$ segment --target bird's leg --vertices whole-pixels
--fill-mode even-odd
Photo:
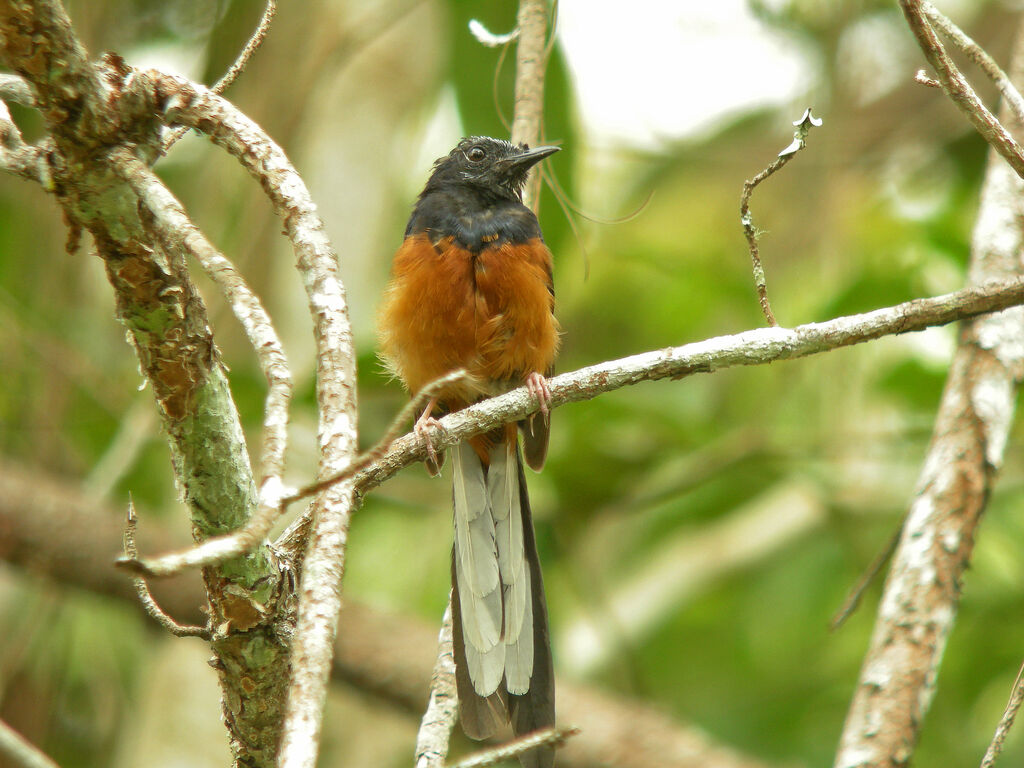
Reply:
[[[528,389],[538,400],[540,412],[544,420],[545,425],[549,424],[552,395],[546,379],[543,375],[538,372],[532,372],[527,376],[526,385]]]
[[[414,425],[414,433],[425,441],[428,460],[427,461],[428,470],[433,476],[439,474],[441,465],[430,434],[430,428],[443,429],[440,421],[432,416],[432,412],[437,404],[437,397],[432,397],[423,412]]]

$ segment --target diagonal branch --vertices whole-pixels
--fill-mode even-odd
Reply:
[[[156,74],[159,92],[167,99],[166,119],[204,132],[210,139],[233,155],[260,183],[285,226],[285,232],[293,246],[313,321],[318,363],[317,396],[319,415],[320,477],[343,472],[356,454],[355,354],[344,289],[338,276],[338,262],[305,184],[283,152],[260,127],[211,91],[174,76]],[[314,504],[313,520],[299,594],[298,619],[292,642],[291,675],[278,764],[288,768],[307,768],[315,765],[328,678],[337,626],[348,529],[352,507],[352,482],[345,481],[324,490]],[[264,487],[278,505],[282,489]]]
[[[934,425],[932,439],[919,476],[916,495],[907,514],[889,572],[874,630],[843,730],[835,763],[838,768],[868,765],[881,767],[906,765],[916,745],[937,684],[940,663],[957,614],[962,577],[970,562],[976,533],[1001,467],[1018,389],[1024,376],[1024,310],[1019,307],[971,320],[963,326]],[[1024,247],[1024,180],[995,156],[999,145],[992,144],[973,240],[968,279],[974,285],[993,280],[1021,283],[1019,254]],[[1020,27],[1014,58],[1014,82],[1024,81],[1024,26]]]
[[[523,736],[496,747],[478,752],[454,764],[450,768],[485,768],[517,757],[540,746],[562,746],[568,738],[578,735],[580,731],[575,728],[567,728],[557,729],[549,727]]]
[[[927,60],[935,70],[942,88],[956,106],[996,152],[1000,154],[1020,176],[1024,177],[1024,150],[1007,130],[986,107],[950,58],[925,15],[923,0],[898,0],[907,22]]]
[[[6,757],[15,768],[60,768],[57,764],[37,747],[27,740],[4,721],[0,720],[0,756]]]
[[[151,229],[166,250],[192,255],[203,267],[207,275],[221,288],[245,331],[268,383],[268,390],[264,411],[263,438],[259,458],[263,488],[281,489],[287,438],[288,409],[292,393],[292,382],[285,353],[270,318],[257,297],[231,262],[211,244],[189,218],[181,204],[144,162],[122,147],[111,154],[114,170],[132,187],[152,217]],[[280,495],[280,491],[268,493],[264,490],[260,503],[251,520],[273,513],[276,506],[268,502]],[[262,539],[255,539],[247,549],[254,547]]]
[[[1024,98],[1014,85],[1008,76],[991,56],[947,17],[928,1],[921,2],[921,8],[928,20],[945,36],[964,52],[993,82],[1018,121],[1024,122]]]
[[[443,618],[438,640],[439,652],[433,670],[429,703],[423,715],[418,733],[415,754],[415,768],[444,768],[449,749],[449,740],[458,715],[458,704],[455,677],[455,664],[453,652],[453,633],[451,595],[449,599]]]
[[[270,25],[276,15],[277,7],[276,0],[267,0],[266,5],[256,28],[234,62],[228,70],[211,88],[212,93],[223,94],[243,71],[254,53],[261,46],[269,31]],[[162,143],[161,152],[166,154],[170,149],[187,131],[187,127],[179,127],[169,131],[165,136]]]

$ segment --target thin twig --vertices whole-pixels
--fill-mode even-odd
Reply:
[[[443,376],[428,384],[399,411],[384,434],[375,445],[353,458],[344,468],[329,476],[292,491],[284,492],[271,504],[262,505],[245,526],[229,534],[210,538],[191,548],[148,559],[123,558],[116,561],[116,565],[129,571],[152,577],[169,577],[191,568],[206,567],[245,553],[268,535],[274,524],[292,503],[312,497],[333,486],[350,479],[383,456],[395,440],[404,433],[404,426],[422,407],[424,403],[448,386],[463,380],[468,376],[465,370],[459,369]],[[287,539],[293,534],[298,536],[294,523],[280,538]],[[434,430],[440,439],[445,434],[442,427]],[[292,551],[300,551],[294,544],[285,546]]]
[[[0,755],[9,759],[15,768],[59,768],[58,764],[20,734],[13,729],[4,721],[0,719]]]
[[[858,581],[850,590],[840,608],[833,617],[830,623],[830,631],[837,631],[856,610],[866,590],[876,578],[897,547],[902,531],[902,522],[883,549],[875,557],[862,574]]]
[[[1001,753],[1004,741],[1024,700],[1024,665],[1023,663],[1018,672],[1009,700],[991,741],[981,762],[980,768],[992,768]]]
[[[267,0],[263,13],[256,28],[232,65],[225,73],[210,89],[213,93],[223,94],[243,71],[254,53],[262,44],[266,36],[277,9],[276,0]],[[175,143],[188,131],[188,127],[180,126],[169,130],[163,141],[161,152],[165,155]]]
[[[917,39],[920,48],[936,73],[944,91],[986,141],[1008,162],[1018,175],[1024,178],[1024,150],[994,115],[988,110],[948,55],[925,14],[922,0],[898,0],[911,30]]]
[[[276,0],[268,0],[257,27],[252,34],[243,49],[230,68],[225,73],[211,88],[214,93],[223,94],[232,84],[245,68],[252,56],[264,41],[277,9]]]
[[[184,625],[180,624],[162,610],[152,595],[145,580],[139,576],[134,576],[132,579],[140,602],[148,615],[154,619],[165,629],[173,635],[179,637],[199,637],[206,640],[211,640],[211,633],[207,627]],[[137,517],[133,501],[129,500],[125,527],[123,535],[123,547],[126,558],[137,558],[137,550],[135,536],[137,525]]]
[[[464,369],[457,369],[436,379],[425,386],[413,397],[406,404],[392,420],[384,434],[374,446],[355,457],[349,466],[340,472],[302,487],[282,500],[282,507],[303,499],[311,497],[329,487],[352,477],[383,456],[395,440],[405,433],[404,425],[423,409],[424,404],[452,385],[468,380],[470,374]],[[435,434],[443,434],[443,427],[434,427]]]
[[[780,152],[773,162],[753,178],[744,182],[740,208],[742,228],[746,237],[751,258],[754,277],[761,307],[769,326],[778,326],[771,308],[767,293],[765,274],[759,254],[757,240],[760,234],[755,228],[749,208],[750,198],[755,187],[788,163],[797,152],[804,148],[810,128],[820,126],[823,122],[811,114],[809,107],[800,119],[793,123],[796,129],[792,143]]]
[[[921,10],[938,30],[964,52],[994,83],[1019,122],[1024,123],[1024,99],[1009,77],[992,57],[954,23],[929,2],[921,2]]]
[[[547,60],[547,26],[548,10],[546,0],[520,0],[517,16],[517,26],[519,33],[516,43],[516,68],[514,106],[514,115],[511,133],[511,141],[516,144],[521,143],[535,145],[540,141],[543,112],[544,84]],[[532,173],[524,189],[523,203],[535,211],[540,191],[540,173]]]
[[[449,740],[458,715],[458,706],[453,649],[453,634],[451,593],[443,618],[438,640],[438,657],[433,670],[430,699],[418,732],[415,757],[415,768],[444,768],[449,748]]]
[[[523,736],[496,747],[478,752],[454,764],[449,768],[484,768],[506,760],[512,759],[534,748],[545,746],[562,746],[567,739],[580,733],[578,729],[572,727],[559,729],[548,727]]]

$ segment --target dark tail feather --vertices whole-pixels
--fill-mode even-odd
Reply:
[[[469,676],[461,614],[461,606],[457,582],[454,546],[453,548],[451,577],[452,581],[452,595],[453,647],[456,670],[456,680],[460,719],[463,731],[471,739],[480,740],[492,737],[509,718],[503,686],[499,686],[497,691],[490,696],[484,697],[477,694]]]
[[[524,528],[524,553],[529,565],[531,574],[534,633],[534,665],[529,691],[524,695],[508,695],[508,705],[513,731],[518,737],[542,728],[553,727],[555,723],[555,702],[554,679],[546,602],[522,460],[520,458],[518,466],[521,505]],[[554,747],[548,746],[537,748],[519,757],[523,768],[552,768],[554,761]]]
[[[460,598],[456,579],[454,549],[452,564],[452,596],[453,642],[461,725],[466,735],[474,739],[485,739],[494,736],[505,722],[510,722],[515,736],[525,735],[539,729],[554,726],[554,679],[545,595],[527,491],[522,458],[517,451],[516,456],[522,521],[524,530],[523,546],[531,577],[534,661],[529,690],[523,695],[508,694],[503,680],[494,694],[484,697],[476,692],[469,675],[462,624]],[[554,747],[539,747],[519,756],[523,768],[552,768],[554,761]]]

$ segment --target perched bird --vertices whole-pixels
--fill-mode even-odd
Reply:
[[[536,215],[522,203],[522,189],[531,167],[559,149],[551,146],[533,148],[487,137],[467,137],[436,163],[410,217],[402,244],[396,254],[378,318],[381,358],[412,394],[445,374],[461,368],[469,375],[443,390],[428,405],[416,424],[416,431],[428,437],[435,411],[443,414],[525,384],[539,400],[540,413],[517,424],[524,437],[521,457],[516,424],[506,425],[452,447],[454,534],[452,569],[454,646],[462,728],[473,739],[488,738],[507,721],[518,736],[554,724],[553,674],[545,600],[522,461],[540,471],[547,454],[551,395],[547,385],[559,344],[559,327],[555,318],[551,254],[543,240]],[[544,768],[553,764],[553,749],[542,746],[520,756],[524,768]],[[428,469],[437,474],[441,460],[428,441]]]

